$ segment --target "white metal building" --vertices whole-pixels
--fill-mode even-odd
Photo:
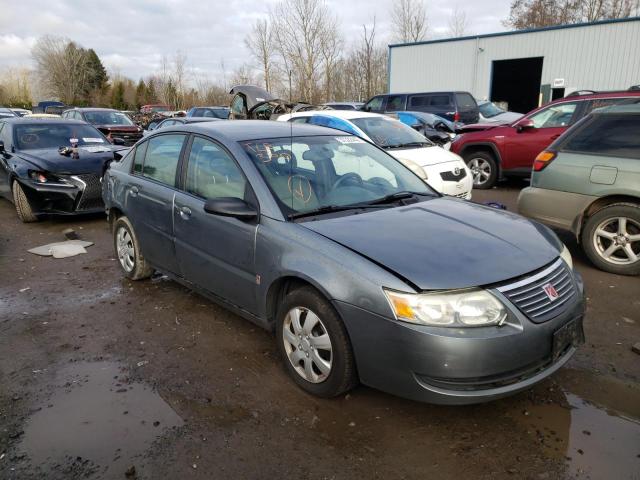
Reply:
[[[463,90],[471,92],[476,98],[507,102],[511,110],[525,112],[552,99],[558,98],[576,90],[605,90],[624,89],[640,84],[640,17],[520,31],[393,45],[389,46],[389,93]]]

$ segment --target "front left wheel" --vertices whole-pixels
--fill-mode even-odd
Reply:
[[[38,217],[34,214],[28,199],[22,187],[18,181],[14,180],[12,186],[13,199],[16,212],[20,220],[24,223],[31,223],[37,221]]]
[[[327,398],[337,396],[346,392],[354,387],[358,382],[354,358],[345,326],[332,305],[316,290],[310,287],[303,287],[288,294],[280,307],[277,316],[276,337],[279,351],[287,371],[294,381],[304,390],[314,395]]]

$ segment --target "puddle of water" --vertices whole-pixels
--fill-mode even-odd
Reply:
[[[564,392],[568,407],[564,407],[555,403],[534,405],[527,409],[528,415],[518,414],[517,419],[526,425],[528,431],[534,434],[546,453],[557,458],[565,459],[570,473],[579,478],[629,480],[640,480],[640,420],[626,413],[621,413],[609,407],[601,408],[572,393]],[[625,403],[635,396],[639,398],[638,393],[629,389],[613,388],[609,393],[614,404],[616,395],[627,395],[623,399]]]
[[[133,462],[134,458],[147,450],[153,441],[161,435],[167,428],[182,425],[182,420],[158,394],[144,384],[129,382],[126,370],[116,363],[99,362],[95,363],[75,363],[65,367],[57,374],[55,392],[42,408],[28,419],[20,450],[27,454],[33,467],[38,467],[46,471],[50,468],[78,461],[91,463],[93,471],[108,471],[120,477]]]

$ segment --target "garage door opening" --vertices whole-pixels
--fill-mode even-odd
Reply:
[[[509,110],[521,113],[526,113],[538,106],[543,60],[543,56],[518,59],[493,61],[492,69],[491,100],[495,102],[507,102]]]

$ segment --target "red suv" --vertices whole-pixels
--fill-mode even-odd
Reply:
[[[514,123],[505,125],[478,124],[464,126],[451,145],[451,151],[463,157],[473,174],[474,188],[485,189],[493,187],[499,178],[510,176],[529,176],[535,157],[564,132],[567,128],[596,108],[622,103],[640,103],[640,91],[636,90],[606,92],[581,91],[549,103],[532,111]]]

